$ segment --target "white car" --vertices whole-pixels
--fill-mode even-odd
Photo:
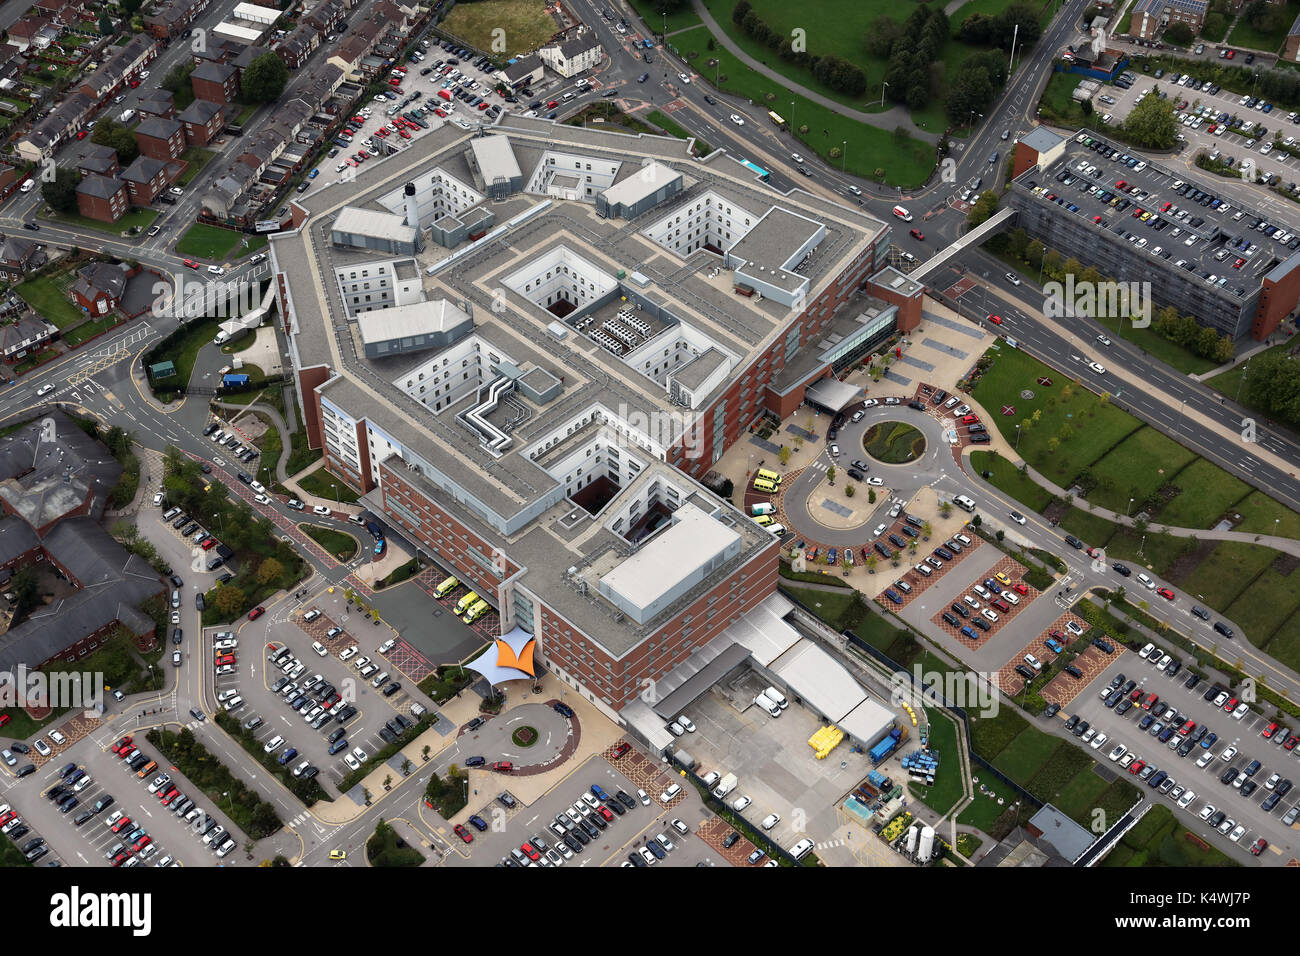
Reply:
[[[1220,753],[1220,759],[1225,761],[1230,761],[1238,754],[1238,749],[1234,746],[1230,746]]]
[[[997,613],[989,608],[985,608],[980,612],[983,617],[992,622],[997,622],[999,619]]]
[[[313,513],[318,516],[328,517],[332,515],[332,510],[326,506],[318,505],[313,507]]]
[[[1211,804],[1207,804],[1200,812],[1198,815],[1202,821],[1206,821],[1217,812],[1217,808]]]
[[[1103,335],[1098,335],[1096,339],[1098,342],[1105,346],[1109,347],[1113,344],[1110,339]]]
[[[1127,752],[1126,746],[1122,744],[1117,744],[1115,748],[1109,753],[1108,757],[1112,762],[1117,761]]]
[[[259,504],[266,505],[271,503],[271,499],[264,494],[259,493],[255,496],[254,500]]]
[[[343,758],[346,765],[352,770],[357,770],[360,768],[360,764],[357,760],[351,753],[346,753]]]
[[[340,653],[340,660],[345,661],[356,655],[358,651],[358,647],[355,645],[346,649]]]
[[[746,124],[743,118],[736,114],[733,113],[729,115],[730,121],[735,125],[743,127]]]
[[[796,153],[792,153],[791,158],[795,163],[800,164],[804,164],[804,159],[800,154]]]
[[[1098,750],[1108,742],[1109,738],[1105,733],[1097,733],[1096,735],[1089,744],[1091,749]]]
[[[1232,831],[1229,836],[1229,840],[1235,843],[1239,842],[1241,838],[1246,832],[1246,826],[1238,824]]]
[[[748,806],[752,804],[752,800],[748,795],[743,795],[738,797],[732,802],[731,806],[734,811],[739,812],[745,810]]]
[[[884,483],[882,478],[875,476],[870,476],[865,479],[865,483],[869,485],[878,487],[883,486]]]
[[[179,196],[184,194],[184,190],[180,187],[171,187],[168,192],[173,195]]]
[[[1241,720],[1249,711],[1249,705],[1245,703],[1241,703],[1234,711],[1232,715],[1234,719]]]
[[[691,82],[690,78],[687,74],[683,73],[678,73],[679,78],[683,83],[688,84]]]
[[[1178,799],[1177,804],[1180,808],[1186,809],[1196,798],[1196,792],[1187,789]]]
[[[1011,511],[1009,516],[1012,520],[1021,525],[1026,525],[1026,519],[1024,515],[1017,511]]]
[[[691,720],[684,715],[678,717],[676,722],[688,732],[693,734],[697,729]]]
[[[1198,768],[1203,768],[1209,764],[1214,758],[1214,754],[1210,751],[1207,750],[1197,759],[1196,764]]]
[[[253,480],[255,481],[250,482],[250,487],[258,494],[264,494],[266,489],[259,481]]]
[[[1098,363],[1089,361],[1088,366],[1091,370],[1100,375],[1106,373],[1106,369]]]
[[[154,497],[153,502],[155,506],[161,506],[165,499],[165,493],[160,491],[161,492],[156,493]]]
[[[42,386],[36,391],[36,395],[39,397],[50,393],[54,391],[56,387],[54,383],[49,383]]]

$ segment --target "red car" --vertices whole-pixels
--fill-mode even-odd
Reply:
[[[1290,735],[1283,744],[1284,750],[1290,751],[1294,749],[1300,741],[1300,736],[1296,735]]]
[[[405,74],[408,72],[408,68],[404,66],[399,66],[395,68],[399,73]]]
[[[1027,594],[1029,588],[1023,583],[1017,583],[1012,587],[1020,594]]]
[[[212,538],[206,538],[201,543],[200,547],[204,550],[209,550],[214,547],[216,543],[216,539]]]
[[[151,837],[147,834],[140,837],[135,843],[133,848],[137,852],[152,842]]]
[[[411,139],[411,134],[405,129],[399,129],[398,133],[402,138],[407,140]]]
[[[132,89],[140,87],[140,81],[132,79],[130,83],[130,86]]]
[[[618,759],[623,757],[629,752],[631,748],[630,744],[626,742],[622,742],[616,747],[612,753],[613,759]]]
[[[559,104],[558,101],[552,100],[546,104],[546,109],[553,109],[557,108]]]
[[[168,792],[165,797],[162,798],[161,803],[165,806],[170,805],[172,801],[178,797],[180,793],[178,789],[173,787]]]
[[[512,763],[509,761],[498,761],[491,764],[491,769],[500,772],[508,772],[512,771],[513,767]]]
[[[1145,761],[1138,759],[1128,769],[1129,775],[1136,775],[1142,771],[1146,766]]]
[[[999,598],[995,598],[990,601],[991,605],[999,611],[1006,613],[1010,613],[1010,606]]]
[[[1254,856],[1258,857],[1269,845],[1267,840],[1263,838],[1259,838],[1250,848],[1250,853]]]
[[[1232,697],[1224,704],[1223,708],[1224,712],[1231,712],[1236,709],[1240,702],[1236,697]]]
[[[925,235],[919,230],[914,228],[908,231],[911,236],[919,241],[924,241]]]
[[[112,746],[111,750],[115,754],[121,753],[123,749],[129,748],[133,742],[133,737],[129,735],[124,737]]]
[[[254,620],[262,616],[265,612],[264,606],[257,606],[248,613],[248,620]]]
[[[121,852],[115,856],[111,863],[111,867],[119,867],[131,855],[125,852]]]
[[[233,664],[236,662],[236,658],[234,654],[224,654],[217,657],[215,661],[216,666],[222,666],[228,664]]]
[[[993,324],[998,325],[1003,324],[1003,319],[999,316],[995,314],[988,314],[988,321]]]
[[[1261,732],[1261,736],[1267,739],[1271,739],[1280,726],[1277,722],[1272,722]]]
[[[1152,693],[1142,703],[1142,709],[1150,711],[1158,700],[1158,694]]]
[[[10,715],[6,714],[0,714],[0,728],[10,722]]]
[[[980,422],[978,416],[971,414],[967,414],[961,419],[962,423],[968,425]]]
[[[1133,690],[1129,696],[1129,700],[1135,703],[1141,699],[1143,692],[1140,688]]]
[[[89,132],[85,130],[79,130],[76,137],[78,140],[82,140],[86,138]]]
[[[124,816],[114,823],[111,828],[112,832],[118,833],[130,826],[132,822],[130,816]]]
[[[182,264],[188,267],[194,269],[198,269],[200,264],[196,261],[191,259],[184,259]]]
[[[596,808],[596,811],[608,822],[612,822],[614,817],[612,812],[605,806],[601,805]]]
[[[1098,215],[1093,217],[1093,222],[1096,224],[1102,224],[1103,220],[1102,216]]]
[[[520,845],[521,851],[531,860],[535,862],[540,859],[540,854],[530,843],[526,842]]]
[[[1235,50],[1230,49],[1226,51],[1225,56],[1226,59],[1231,59],[1235,58]]]
[[[1163,587],[1156,590],[1159,595],[1167,600],[1173,601],[1175,599],[1175,595],[1173,591]]]
[[[1127,181],[1123,180],[1119,180],[1116,184],[1116,188],[1122,190],[1128,186]]]
[[[456,824],[453,828],[454,832],[466,843],[473,843],[473,836],[462,824]]]

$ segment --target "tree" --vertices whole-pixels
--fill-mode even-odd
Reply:
[[[126,167],[137,158],[139,151],[134,134],[123,124],[109,117],[105,117],[99,120],[91,137],[93,143],[109,146],[117,153],[119,164]]]
[[[879,562],[877,555],[873,553],[869,555],[866,561],[866,565],[870,574],[874,574]]]
[[[869,488],[868,493],[868,500],[869,504],[875,504],[877,500],[877,494],[873,488]]]
[[[870,28],[864,37],[863,43],[867,53],[872,56],[882,59],[888,58],[894,50],[894,45],[902,39],[904,31],[904,25],[884,14],[875,18],[871,23]]]
[[[176,96],[180,96],[182,91],[190,87],[190,77],[195,67],[194,63],[188,59],[172,68],[166,75],[161,84],[162,88],[171,92]]]
[[[414,766],[405,756],[399,766],[403,776],[409,775]]]
[[[854,496],[856,487],[853,483],[849,483],[845,488],[845,495],[850,498]]]
[[[1157,149],[1169,149],[1175,144],[1178,127],[1178,122],[1175,116],[1174,101],[1152,96],[1146,98],[1132,109],[1124,122],[1123,127],[1130,137],[1140,146]]]
[[[113,22],[106,12],[99,17],[97,25],[99,33],[104,36],[111,36],[114,31]]]
[[[789,447],[782,445],[778,452],[778,459],[783,466],[787,465],[792,454]]]
[[[246,604],[246,597],[242,590],[230,583],[218,585],[212,602],[224,617],[232,617],[242,612]]]
[[[734,24],[741,25],[746,16],[751,10],[751,4],[746,0],[738,0],[732,12],[732,19]]]
[[[1037,239],[1033,239],[1026,244],[1024,251],[1024,260],[1030,263],[1042,263],[1045,255],[1046,249],[1045,245]]]
[[[431,751],[431,747],[427,744],[422,747],[421,753],[422,759],[425,763],[429,760],[429,756]]]
[[[257,58],[245,69],[242,79],[242,98],[251,103],[269,103],[278,99],[283,91],[288,80],[288,69],[278,55],[272,52],[267,52]]]
[[[40,602],[39,581],[36,571],[31,565],[25,565],[15,572],[10,582],[10,588],[15,595],[15,618],[20,616]]]
[[[932,524],[928,521],[923,524],[922,530],[922,534],[925,540],[929,540],[932,533]]]
[[[992,216],[998,207],[998,195],[992,190],[984,190],[968,212],[968,223],[972,226],[976,226],[984,222]]]
[[[833,465],[827,468],[827,479],[832,483],[834,482],[836,475],[836,469]]]
[[[257,577],[260,583],[264,585],[269,585],[281,578],[284,573],[284,565],[274,557],[269,557],[262,560],[258,568]]]
[[[54,180],[42,183],[41,190],[43,200],[57,212],[70,212],[77,208],[76,190],[80,180],[80,176],[75,170],[59,167],[56,171]]]
[[[942,516],[946,518],[950,516],[952,512],[952,503],[946,500],[945,500],[940,503],[940,512]]]
[[[1190,27],[1186,24],[1181,22],[1173,22],[1165,30],[1163,35],[1165,40],[1170,43],[1175,45],[1184,47],[1191,43],[1194,38],[1194,34]]]

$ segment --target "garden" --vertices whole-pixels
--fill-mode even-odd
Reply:
[[[863,445],[867,454],[878,461],[891,464],[905,463],[918,459],[924,452],[926,443],[923,435],[919,430],[908,424],[895,421],[887,421],[871,426],[863,436]]]

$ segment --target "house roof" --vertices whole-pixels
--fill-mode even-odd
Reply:
[[[140,123],[133,131],[137,136],[143,136],[163,140],[168,140],[181,130],[181,123],[177,120],[156,116],[151,116]]]
[[[151,182],[160,172],[166,169],[166,163],[160,160],[140,154],[133,163],[119,174],[121,179],[128,182],[143,183]]]
[[[37,251],[37,242],[18,236],[8,236],[0,246],[0,261],[15,263],[23,263],[33,254]]]
[[[91,173],[85,177],[77,187],[77,193],[105,199],[109,199],[125,188],[125,184],[119,180],[110,178],[96,173]]]
[[[86,155],[81,159],[77,161],[77,169],[95,173],[104,173],[117,168],[118,162],[116,151],[107,145],[93,144],[86,148]]]
[[[73,292],[88,300],[94,300],[103,294],[115,299],[120,298],[126,286],[128,267],[124,264],[92,263],[76,271],[77,280],[72,287]]]
[[[55,420],[54,441],[48,441],[48,431],[39,420],[0,440],[0,495],[11,510],[38,530],[82,504],[92,486],[98,490],[91,514],[102,514],[105,493],[117,483],[123,469],[105,446],[89,436],[68,416],[58,413],[51,416]]]
[[[231,76],[237,72],[234,66],[228,63],[221,63],[209,61],[198,65],[191,75],[191,78],[210,82],[223,83]]]
[[[218,104],[206,100],[196,99],[185,110],[178,114],[177,118],[182,122],[202,125],[207,122],[214,116],[222,112],[222,107]]]
[[[48,339],[58,332],[57,327],[42,317],[35,315],[24,315],[17,320],[0,328],[0,351],[7,355],[11,352],[21,350],[25,345],[32,344]]]

